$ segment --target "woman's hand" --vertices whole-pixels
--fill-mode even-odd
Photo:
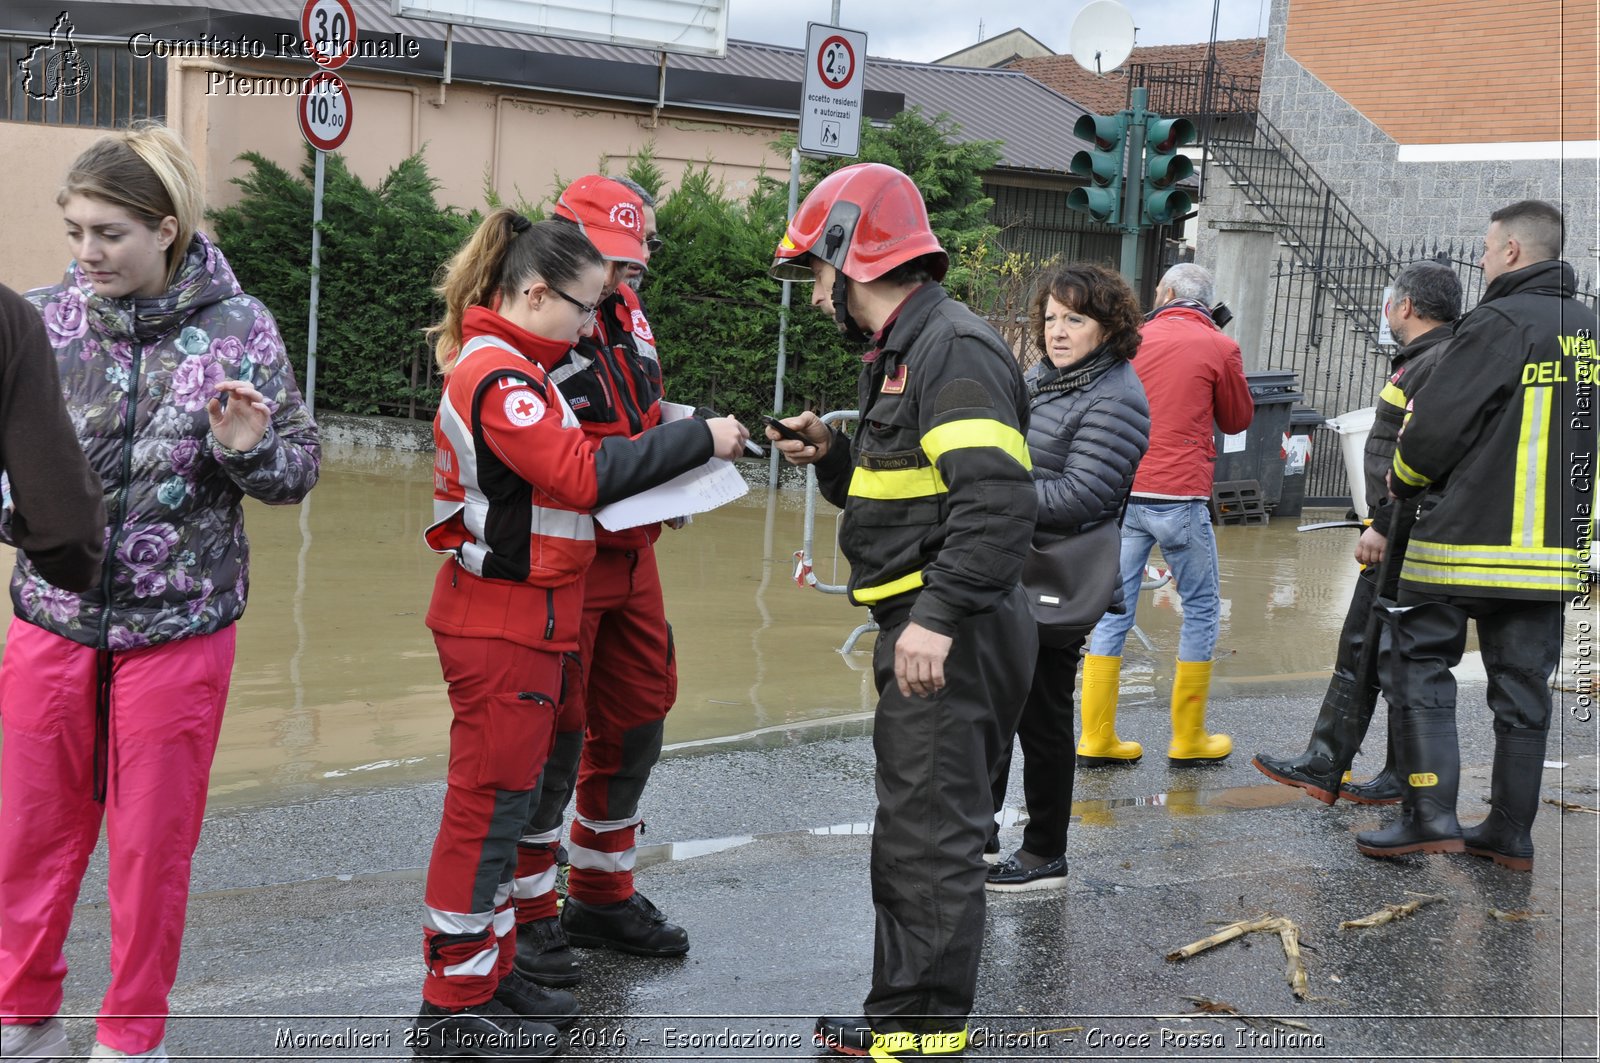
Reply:
[[[735,418],[731,416],[709,418],[705,423],[711,428],[714,447],[714,456],[730,461],[734,460],[744,452],[744,443],[749,437],[748,430]]]
[[[263,395],[248,382],[240,380],[226,380],[216,385],[216,390],[222,394],[220,398],[214,398],[208,404],[211,434],[224,447],[241,452],[251,450],[261,441],[271,420],[271,410]]]

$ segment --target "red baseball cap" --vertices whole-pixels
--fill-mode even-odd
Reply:
[[[645,262],[643,204],[639,197],[620,183],[600,175],[591,174],[574,181],[559,195],[554,216],[575,222],[604,258],[643,266]]]

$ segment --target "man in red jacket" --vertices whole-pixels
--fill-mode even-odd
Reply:
[[[1244,373],[1239,345],[1221,333],[1209,314],[1216,295],[1210,274],[1193,263],[1173,266],[1157,284],[1156,307],[1142,330],[1142,343],[1133,364],[1150,404],[1150,446],[1136,473],[1123,525],[1120,564],[1125,612],[1106,614],[1091,635],[1084,667],[1081,740],[1076,753],[1083,764],[1133,763],[1143,754],[1139,743],[1119,740],[1114,729],[1122,648],[1134,621],[1139,588],[1152,547],[1159,545],[1176,583],[1183,611],[1176,671],[1171,698],[1172,738],[1168,756],[1173,765],[1213,762],[1229,755],[1231,739],[1205,731],[1205,710],[1220,616],[1217,554],[1209,510],[1214,471],[1213,422],[1227,434],[1246,430],[1254,417],[1254,405]]]

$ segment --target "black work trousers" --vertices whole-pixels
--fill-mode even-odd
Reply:
[[[878,806],[872,836],[871,883],[876,920],[872,985],[863,1009],[875,1031],[928,1033],[962,1030],[973,1005],[984,926],[984,885],[987,868],[981,855],[993,823],[992,773],[1003,746],[1011,741],[1023,706],[1037,649],[1036,626],[1021,588],[1012,588],[993,612],[966,617],[957,629],[945,665],[945,687],[933,697],[901,696],[894,677],[894,644],[906,626],[904,615],[878,633],[873,662],[879,697],[873,728]]]
[[[1023,835],[1022,849],[1050,861],[1065,854],[1070,819],[1076,761],[1075,710],[1074,691],[1081,651],[1088,633],[1061,647],[1039,646],[1031,684],[1017,731],[1023,753],[1023,785],[1028,816]],[[1003,807],[1011,767],[1012,747],[1006,744],[997,765],[992,789],[995,812]]]
[[[1380,593],[1377,583],[1380,564],[1369,565],[1361,570],[1347,610],[1337,649],[1334,674],[1350,680],[1361,704],[1369,707],[1375,704],[1379,689],[1378,668],[1378,653],[1371,654],[1368,667],[1361,675],[1360,660],[1365,641],[1366,626],[1374,605],[1380,596],[1391,602],[1396,600],[1404,553],[1403,549],[1396,553],[1389,565],[1389,578]],[[1394,542],[1390,540],[1389,549],[1393,550]]]
[[[1488,681],[1487,698],[1497,736],[1510,731],[1545,733],[1549,728],[1552,700],[1548,682],[1559,662],[1563,629],[1563,606],[1560,600],[1536,600],[1423,594],[1405,587],[1400,590],[1398,604],[1403,607],[1438,601],[1459,610],[1448,623],[1458,624],[1463,630],[1469,617],[1474,621]],[[1438,657],[1399,661],[1392,651],[1392,640],[1386,634],[1381,643],[1382,673],[1386,697],[1406,711],[1416,703],[1439,706],[1456,704],[1456,684],[1451,670],[1461,659]],[[1391,621],[1403,631],[1409,619],[1403,608]],[[1429,611],[1426,623],[1441,623],[1439,611]]]

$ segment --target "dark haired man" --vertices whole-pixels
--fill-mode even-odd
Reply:
[[[1594,383],[1596,376],[1596,314],[1575,298],[1576,278],[1571,266],[1559,260],[1564,218],[1551,204],[1524,200],[1491,214],[1482,263],[1487,286],[1479,305],[1459,323],[1450,351],[1450,372],[1434,374],[1416,395],[1393,458],[1389,491],[1405,501],[1425,492],[1401,573],[1398,607],[1385,612],[1390,631],[1379,656],[1383,690],[1400,717],[1396,751],[1407,785],[1401,817],[1385,829],[1358,833],[1357,848],[1368,856],[1389,857],[1415,852],[1469,852],[1514,870],[1531,871],[1534,856],[1531,827],[1537,808],[1552,701],[1548,683],[1560,657],[1565,602],[1589,594],[1588,556],[1593,528]],[[1455,816],[1459,772],[1453,667],[1462,659],[1468,618],[1474,619],[1486,671],[1496,739],[1488,818],[1463,832]]]
[[[1362,669],[1367,623],[1378,599],[1394,600],[1403,553],[1390,561],[1390,577],[1381,590],[1377,585],[1378,567],[1389,543],[1398,507],[1393,505],[1385,481],[1410,399],[1422,387],[1450,345],[1451,325],[1460,315],[1462,289],[1454,270],[1431,260],[1406,265],[1396,278],[1385,313],[1390,329],[1400,346],[1391,363],[1392,373],[1379,398],[1364,456],[1369,524],[1357,545],[1356,560],[1365,565],[1357,582],[1342,629],[1334,668],[1305,753],[1293,758],[1277,758],[1263,752],[1256,755],[1252,764],[1273,780],[1303,789],[1330,806],[1340,797],[1364,804],[1393,804],[1401,798],[1403,786],[1395,770],[1394,746],[1398,722],[1391,703],[1387,755],[1383,769],[1368,783],[1341,783],[1368,729],[1378,696],[1377,656],[1370,652]]]
[[[845,334],[870,343],[859,385],[860,426],[853,441],[807,412],[786,420],[807,442],[766,435],[792,464],[813,464],[823,496],[844,510],[840,544],[851,564],[851,601],[869,606],[880,629],[873,658],[879,697],[874,724],[878,804],[872,839],[871,878],[876,920],[873,979],[862,1018],[818,1020],[817,1043],[838,1052],[890,1059],[964,1054],[984,928],[984,847],[993,826],[990,772],[1017,729],[1037,650],[1037,631],[1018,579],[1032,538],[1037,505],[1025,439],[1029,400],[1014,358],[999,334],[940,287],[949,259],[932,231],[921,193],[905,174],[884,164],[846,166],[821,181],[800,206],[775,254],[774,276],[815,282],[813,305],[833,315]]]

